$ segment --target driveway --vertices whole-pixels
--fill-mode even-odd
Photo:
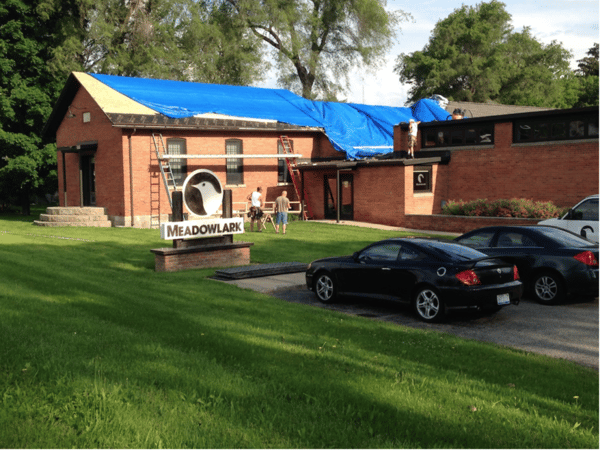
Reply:
[[[484,315],[476,313],[453,313],[445,324],[427,324],[419,321],[408,307],[384,302],[368,302],[364,300],[351,298],[343,298],[333,305],[326,305],[319,302],[314,294],[306,289],[304,282],[304,273],[291,274],[234,281],[238,286],[266,293],[289,302],[300,303],[390,322],[416,328],[429,329],[450,333],[466,338],[489,342],[569,360],[599,370],[599,307],[598,298],[587,300],[571,298],[564,304],[553,306],[540,305],[533,300],[525,297],[518,306],[511,305],[492,315]]]

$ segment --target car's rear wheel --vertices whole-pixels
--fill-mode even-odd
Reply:
[[[420,319],[426,322],[438,322],[442,320],[445,314],[445,306],[438,291],[430,287],[422,287],[416,292],[413,303],[413,306]]]
[[[314,290],[319,300],[324,303],[331,303],[335,300],[337,293],[337,288],[332,276],[328,273],[324,272],[320,272],[316,276],[314,284]]]
[[[533,279],[532,288],[536,301],[543,304],[554,304],[562,300],[566,294],[564,284],[561,278],[551,271],[544,271],[536,274]]]

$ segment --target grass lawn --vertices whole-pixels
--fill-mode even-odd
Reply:
[[[598,448],[598,372],[573,363],[431,331],[419,330],[284,301],[209,279],[215,269],[156,274],[151,249],[170,246],[155,230],[34,227],[31,223],[34,217],[0,216],[0,448],[141,448],[251,448]],[[369,243],[399,233],[346,226],[293,222],[286,237],[263,232],[238,235],[236,239],[256,242],[251,249],[253,262],[310,261],[320,257],[351,253]]]

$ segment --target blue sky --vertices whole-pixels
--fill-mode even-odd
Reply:
[[[392,106],[405,106],[408,87],[402,85],[393,70],[396,58],[400,54],[422,50],[429,40],[432,31],[438,21],[445,18],[463,4],[473,6],[483,1],[426,0],[421,1],[395,0],[388,0],[387,5],[388,10],[402,10],[411,14],[414,19],[401,24],[401,31],[398,35],[396,43],[387,55],[385,62],[376,73],[368,70],[357,69],[352,76],[350,90],[347,94],[347,100],[351,102]],[[512,25],[515,31],[521,31],[525,26],[529,26],[534,37],[545,45],[555,40],[562,43],[563,47],[572,52],[574,56],[571,62],[573,68],[577,67],[576,61],[584,57],[587,51],[595,42],[599,42],[599,0],[504,0],[507,12],[512,16]],[[274,76],[259,85],[272,88],[276,87]]]

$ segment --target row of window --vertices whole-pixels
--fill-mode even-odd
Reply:
[[[562,115],[539,118],[531,118],[515,121],[513,127],[513,142],[518,143],[598,138],[598,114],[589,113],[575,116],[571,115]],[[444,125],[433,128],[425,128],[422,132],[422,148],[480,145],[494,144],[494,123],[468,124],[468,118],[466,126]]]
[[[226,185],[240,185],[244,184],[244,166],[242,158],[226,158]],[[182,185],[187,175],[187,168],[186,159],[170,159],[170,165],[177,185]],[[167,154],[172,155],[183,155],[187,154],[186,139],[170,138],[167,141]],[[243,147],[242,140],[236,139],[225,140],[225,155],[243,155]],[[291,178],[286,163],[284,159],[278,159],[278,183],[291,183]],[[282,144],[278,140],[278,154],[283,154],[283,149]],[[290,143],[293,149],[293,140]]]
[[[555,118],[550,117],[545,119],[533,120],[522,120],[514,122],[513,138],[514,142],[532,142],[579,139],[594,138],[598,138],[598,115],[589,114],[576,117],[571,117],[567,118],[559,116]]]

